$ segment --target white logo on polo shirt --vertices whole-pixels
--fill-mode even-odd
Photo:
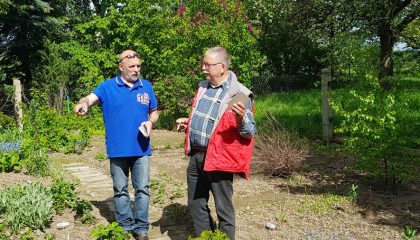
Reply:
[[[142,94],[138,93],[137,96],[137,102],[140,102],[142,104],[149,105],[150,103],[150,99],[148,93],[144,93]]]

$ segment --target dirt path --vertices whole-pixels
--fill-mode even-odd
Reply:
[[[288,239],[401,239],[402,228],[408,225],[420,230],[420,191],[417,185],[409,186],[401,191],[387,192],[377,190],[371,185],[364,185],[358,176],[349,176],[338,164],[338,159],[314,157],[307,159],[303,172],[288,179],[266,177],[253,175],[250,181],[237,178],[234,183],[234,199],[237,221],[237,240]],[[186,184],[185,170],[188,162],[179,147],[182,143],[182,134],[164,131],[156,131],[153,136],[155,149],[151,161],[151,184],[152,191],[150,213],[151,229],[150,233],[151,239],[186,239],[192,231],[187,209]],[[114,220],[112,209],[112,194],[110,189],[109,164],[107,160],[99,159],[105,152],[103,138],[95,136],[90,150],[80,155],[55,155],[67,169],[72,166],[83,166],[87,172],[78,177],[94,204],[100,209],[100,213],[110,222]],[[357,203],[345,196],[352,182],[359,185],[359,195]],[[269,222],[276,225],[276,230],[267,230],[264,225]],[[90,181],[98,180],[98,187],[94,187]],[[100,180],[103,176],[107,180]]]

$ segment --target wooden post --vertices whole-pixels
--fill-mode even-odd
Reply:
[[[22,90],[21,81],[17,78],[13,78],[13,84],[15,88],[15,102],[14,107],[17,118],[18,123],[20,131],[21,130],[23,130],[23,111],[21,106],[22,100]]]
[[[330,68],[326,68],[321,70],[321,82],[322,104],[322,121],[323,135],[323,139],[329,143],[332,139],[333,132],[332,115],[332,109],[328,101],[330,88],[329,87],[329,83],[331,80],[331,70]]]

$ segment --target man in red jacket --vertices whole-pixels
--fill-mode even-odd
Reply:
[[[236,76],[229,68],[231,62],[228,52],[223,47],[215,47],[210,49],[205,53],[201,67],[207,79],[200,82],[192,103],[192,110],[189,118],[181,118],[176,121],[180,129],[186,131],[185,146],[185,153],[190,156],[187,172],[188,192],[188,204],[197,236],[206,230],[215,230],[208,205],[209,195],[210,190],[215,201],[216,211],[219,223],[219,229],[224,232],[233,240],[235,239],[235,215],[232,201],[233,189],[233,175],[238,174],[248,180],[253,146],[253,137],[256,131],[256,126],[253,115],[253,93],[239,82]]]

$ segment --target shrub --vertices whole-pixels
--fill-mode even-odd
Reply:
[[[91,235],[94,239],[99,240],[129,240],[131,236],[132,235],[128,233],[123,230],[123,229],[116,221],[112,223],[105,226],[104,225],[100,225],[92,230]]]
[[[7,129],[3,128],[3,130],[0,126],[0,142],[13,142],[20,143],[22,140],[22,136],[23,138],[21,131],[20,131],[17,129]]]
[[[91,212],[87,212],[85,213],[84,213],[80,219],[80,221],[84,224],[89,224],[94,222],[95,221],[95,217],[93,216]]]
[[[101,81],[115,74],[117,58],[116,53],[126,48],[133,48],[139,52],[144,60],[142,67],[142,76],[154,82],[155,91],[159,101],[159,109],[164,111],[161,120],[157,123],[158,127],[173,127],[173,120],[185,115],[191,100],[191,96],[196,88],[198,81],[204,79],[200,74],[199,64],[204,50],[210,47],[217,46],[223,46],[228,50],[232,57],[231,69],[238,74],[238,79],[247,86],[251,87],[251,79],[256,75],[263,58],[258,50],[257,31],[250,29],[243,5],[232,1],[201,1],[195,0],[182,3],[163,0],[146,0],[144,1],[130,1],[120,9],[110,8],[105,18],[99,16],[92,20],[77,25],[74,29],[75,40],[83,43],[72,42],[60,44],[60,54],[65,58],[70,57],[71,62],[75,63],[80,74],[75,92],[81,92],[85,94]],[[120,32],[129,32],[132,34],[121,37]],[[99,32],[104,35],[99,38],[95,35]],[[130,36],[142,36],[134,38]]]
[[[91,213],[92,209],[93,209],[92,205],[89,201],[85,200],[77,200],[73,209],[80,218],[80,221],[85,224],[91,223],[93,222],[95,218]]]
[[[409,226],[406,226],[402,235],[402,238],[405,240],[415,240],[416,238],[416,234],[417,230]]]
[[[49,232],[45,234],[44,239],[47,240],[54,240],[56,237],[57,236],[53,233]]]
[[[88,131],[89,117],[79,117],[72,113],[62,115],[54,109],[48,107],[43,103],[47,102],[48,94],[35,92],[33,98],[29,104],[25,106],[26,113],[24,116],[24,143],[28,151],[36,151],[41,149],[49,151],[58,151],[63,150],[67,153],[80,153],[88,144]]]
[[[268,120],[266,124],[271,131],[265,132],[256,136],[256,143],[254,152],[253,167],[253,171],[275,176],[288,175],[299,168],[302,162],[308,154],[309,148],[306,139],[300,137],[296,134],[285,129],[272,117],[267,117]]]
[[[85,200],[78,200],[73,208],[77,215],[82,215],[91,211],[92,211],[93,208],[91,203],[89,201]]]
[[[36,183],[32,184],[18,185],[8,188],[0,192],[0,212],[3,216],[6,224],[11,227],[12,231],[16,231],[21,230],[27,227],[33,229],[44,229],[48,224],[52,216],[53,209],[52,202],[53,204],[52,196],[48,188]]]
[[[230,239],[226,234],[226,233],[220,231],[220,230],[213,231],[207,230],[209,231],[205,231],[200,234],[200,237],[196,238],[193,238],[189,237],[188,240],[230,240]]]
[[[416,172],[420,163],[420,159],[415,157],[410,157],[405,148],[412,142],[411,137],[412,126],[415,126],[415,120],[407,116],[411,109],[407,109],[408,104],[406,99],[399,98],[396,91],[384,91],[381,87],[377,79],[367,77],[366,81],[369,91],[357,90],[350,90],[352,103],[344,105],[340,100],[339,96],[335,96],[333,107],[335,111],[343,116],[343,120],[337,132],[348,135],[345,144],[346,148],[356,156],[357,160],[355,167],[385,181],[385,182],[394,184],[404,182],[417,176]]]
[[[29,154],[25,154],[27,155],[24,160],[24,164],[28,173],[35,176],[49,176],[50,174],[50,165],[51,163],[47,155],[41,151],[37,151],[39,152],[33,152]]]
[[[53,206],[57,213],[61,213],[63,212],[65,208],[72,208],[75,206],[77,199],[77,195],[75,191],[75,184],[65,181],[61,179],[57,179],[59,180],[55,180],[51,187],[51,191],[53,198]]]
[[[9,151],[7,152],[0,152],[0,172],[13,172],[11,171],[19,172],[21,169],[21,165],[19,155],[19,153],[15,151]]]
[[[13,129],[17,127],[15,120],[11,117],[6,115],[1,112],[0,113],[0,129]]]

